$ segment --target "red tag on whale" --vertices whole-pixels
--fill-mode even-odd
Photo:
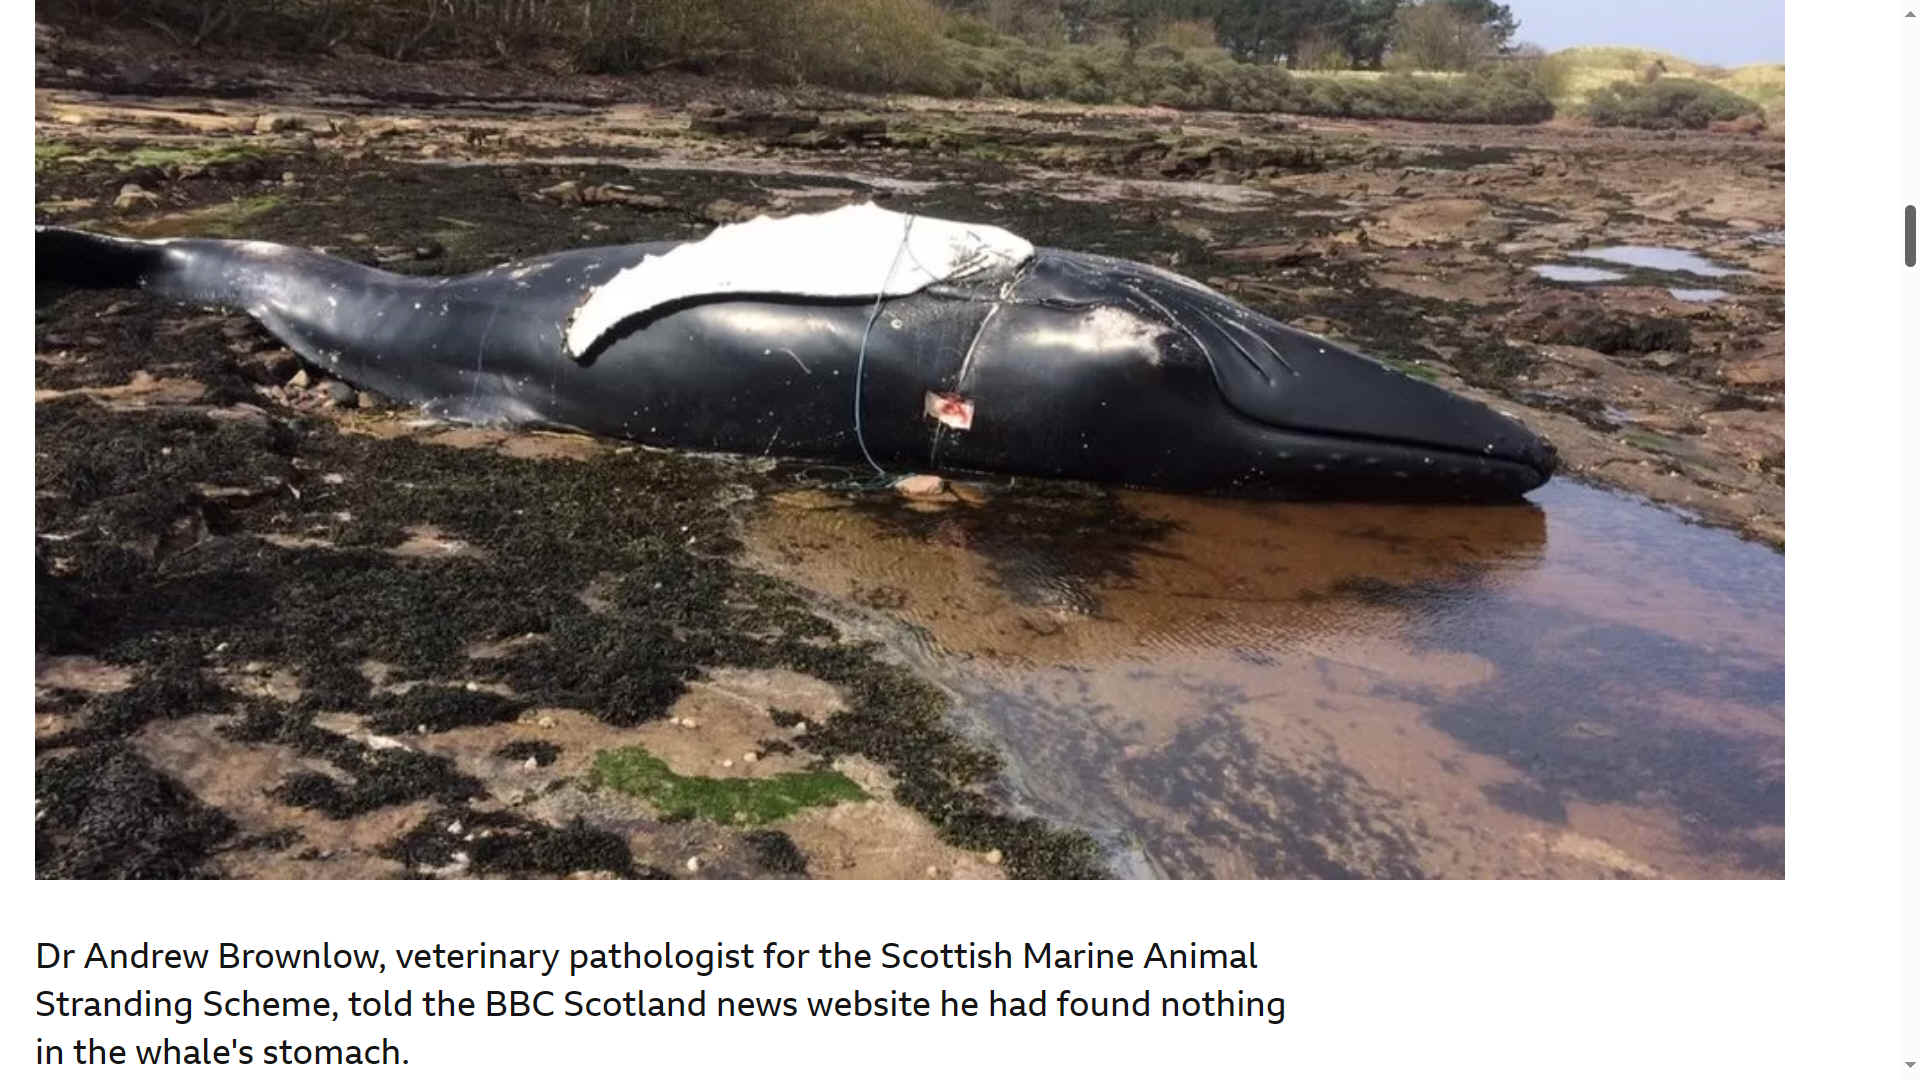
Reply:
[[[972,402],[957,394],[928,391],[925,396],[925,413],[946,426],[962,430],[970,430],[974,415],[974,406]]]

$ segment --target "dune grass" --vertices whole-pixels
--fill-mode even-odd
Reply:
[[[1564,66],[1566,76],[1553,100],[1558,109],[1569,114],[1583,107],[1595,92],[1621,81],[1640,83],[1651,65],[1660,62],[1668,76],[1694,79],[1728,91],[1752,101],[1762,109],[1769,125],[1777,128],[1784,120],[1785,68],[1783,64],[1752,64],[1730,69],[1703,64],[1657,50],[1625,46],[1579,46],[1557,51],[1551,58]]]

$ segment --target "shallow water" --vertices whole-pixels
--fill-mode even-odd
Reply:
[[[1090,829],[1112,846],[1120,873],[1175,876],[1728,877],[1782,874],[1783,752],[1782,557],[1628,498],[1557,480],[1520,507],[1416,507],[1262,503],[1131,492],[988,485],[947,503],[910,502],[888,492],[848,494],[801,488],[777,494],[750,527],[752,548],[767,567],[881,616],[878,626],[912,664],[956,695],[956,719],[1002,749],[1014,798],[1049,819]]]
[[[1573,253],[1577,257],[1596,260],[1650,270],[1687,273],[1696,276],[1714,278],[1740,274],[1746,271],[1717,264],[1693,252],[1677,248],[1627,245],[1588,249]]]
[[[1670,288],[1668,293],[1677,300],[1700,303],[1711,302],[1727,298],[1730,294],[1724,290],[1712,289],[1700,289]]]
[[[1590,266],[1567,264],[1540,264],[1532,268],[1536,275],[1551,281],[1570,283],[1593,283],[1623,280],[1626,274]]]

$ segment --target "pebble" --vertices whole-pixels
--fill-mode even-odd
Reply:
[[[696,856],[694,857],[689,857],[685,865],[688,872],[697,872],[701,866],[701,860]]]
[[[530,771],[535,770],[538,766],[537,758],[530,757],[523,762],[523,769]]]
[[[808,729],[806,721],[796,722],[792,730],[794,735],[805,735]]]
[[[1004,857],[1002,852],[998,849],[991,849],[985,855],[985,861],[992,865],[998,865],[1002,863]]]
[[[732,758],[724,759],[721,763],[723,768],[732,768],[734,764]]]
[[[461,834],[463,830],[462,824],[458,821],[454,821],[448,825],[447,831],[452,834],[457,835]]]
[[[349,408],[356,406],[358,401],[358,392],[348,384],[337,381],[327,381],[322,388],[328,399],[334,406]]]
[[[909,497],[922,497],[940,494],[944,490],[945,484],[942,478],[936,475],[922,474],[916,474],[903,477],[895,482],[893,486],[898,492]]]
[[[288,381],[288,385],[297,388],[304,389],[310,386],[312,381],[310,373],[304,368],[300,368]]]
[[[116,209],[129,210],[138,205],[158,205],[158,196],[137,184],[127,184],[122,187],[113,204]]]
[[[744,761],[750,764],[756,762],[758,759],[758,754],[752,751],[748,751],[743,756]]]

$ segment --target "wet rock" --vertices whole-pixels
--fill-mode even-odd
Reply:
[[[251,351],[235,360],[235,365],[244,377],[260,385],[283,385],[299,371],[299,360],[290,352],[280,349],[257,352]]]
[[[763,140],[789,137],[820,128],[820,119],[816,114],[793,111],[736,111],[721,109],[694,115],[690,121],[690,130],[704,134],[745,137]]]
[[[1305,240],[1231,248],[1216,252],[1216,257],[1233,261],[1264,263],[1273,266],[1287,266],[1298,265],[1326,255],[1331,245],[1319,238]]]
[[[825,124],[822,130],[831,137],[852,142],[874,141],[884,136],[888,130],[887,120],[875,117],[839,120]]]
[[[789,136],[770,137],[765,140],[769,145],[794,147],[805,149],[836,149],[856,145],[870,145],[886,142],[888,133],[887,121],[879,118],[859,118],[829,122],[816,129]]]
[[[923,474],[913,474],[901,478],[895,481],[893,486],[896,491],[909,498],[929,498],[938,496],[944,493],[946,485],[943,479],[937,475]]]
[[[700,212],[700,219],[706,223],[718,225],[746,221],[758,216],[758,211],[728,199],[716,199],[705,205]]]
[[[1439,243],[1500,242],[1510,238],[1513,226],[1495,218],[1489,205],[1479,198],[1428,198],[1393,206],[1367,225],[1366,236],[1371,243],[1387,247],[1415,247]]]
[[[113,204],[116,209],[124,211],[142,207],[158,207],[159,199],[156,194],[134,183],[128,183],[121,188]]]
[[[1609,355],[1633,354],[1686,353],[1692,346],[1691,331],[1686,321],[1669,317],[1642,316],[1571,304],[1549,306],[1535,314],[1516,321],[1510,332],[1541,343],[1574,345]]]
[[[336,407],[345,408],[355,408],[358,403],[358,392],[348,384],[333,379],[322,384],[320,388],[329,403]]]
[[[666,198],[657,194],[640,192],[628,185],[616,184],[602,184],[585,187],[580,191],[580,201],[586,204],[612,204],[636,206],[648,209],[665,209],[671,205]]]
[[[272,382],[283,383],[294,378],[300,373],[301,367],[298,357],[289,350],[278,349],[256,356],[266,366],[266,370]]]
[[[1738,342],[1719,366],[1719,377],[1730,385],[1752,390],[1784,389],[1785,363],[1784,334],[1777,332],[1760,339],[1749,339]]]

